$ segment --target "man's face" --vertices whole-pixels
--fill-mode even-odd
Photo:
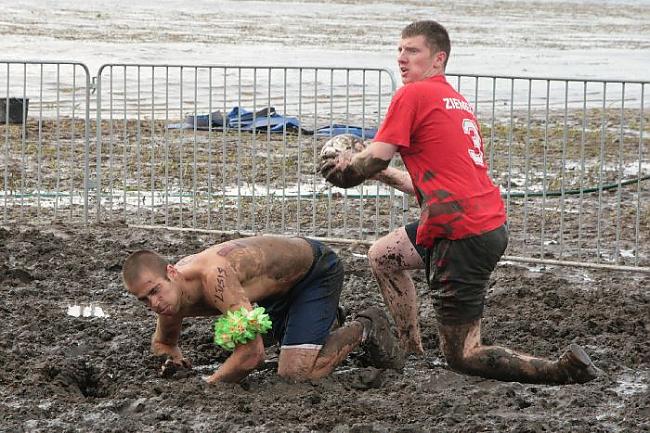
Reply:
[[[446,58],[446,54],[441,51],[433,53],[427,44],[424,36],[420,35],[401,39],[398,48],[398,64],[403,84],[413,83],[433,76],[442,74],[444,71],[444,62]]]
[[[168,278],[159,276],[148,270],[143,270],[139,278],[128,290],[157,314],[170,316],[176,314],[180,307],[179,289],[174,282],[176,273],[172,272],[173,276],[169,279],[170,273],[168,267]]]

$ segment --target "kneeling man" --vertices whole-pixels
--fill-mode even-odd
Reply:
[[[385,313],[375,306],[364,310],[351,323],[331,331],[336,319],[343,278],[343,266],[334,252],[322,243],[310,239],[273,236],[258,236],[228,241],[182,259],[174,265],[155,252],[147,250],[136,251],[127,258],[123,266],[122,275],[126,289],[158,314],[156,330],[152,338],[153,353],[170,356],[166,365],[189,366],[178,345],[183,317],[223,315],[230,311],[253,310],[253,303],[264,308],[272,322],[272,338],[281,344],[278,374],[290,380],[317,379],[327,375],[356,347],[362,344],[376,367],[401,369],[404,364],[403,354],[392,334]],[[265,354],[262,337],[258,334],[250,337],[250,341],[237,345],[223,364],[208,378],[208,382],[238,382],[263,362]]]

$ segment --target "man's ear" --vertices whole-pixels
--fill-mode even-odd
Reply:
[[[445,63],[447,59],[447,54],[443,51],[439,51],[434,54],[434,65],[436,69],[440,69],[444,70],[445,68]]]
[[[177,278],[176,277],[178,276],[178,272],[175,266],[171,264],[168,264],[166,267],[166,271],[168,279],[172,280]]]

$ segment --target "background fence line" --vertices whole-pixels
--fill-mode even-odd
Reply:
[[[320,147],[331,135],[348,131],[369,140],[380,124],[397,84],[392,74],[384,69],[202,65],[109,64],[101,67],[92,82],[86,66],[73,62],[0,62],[0,93],[22,110],[16,120],[8,109],[0,115],[0,137],[4,138],[1,168],[3,223],[28,221],[31,217],[85,224],[119,219],[135,226],[230,232],[297,234],[337,241],[368,243],[419,216],[415,200],[373,181],[347,191],[329,186],[317,173]],[[557,264],[650,272],[650,161],[647,150],[650,124],[647,91],[649,82],[632,81],[447,74],[448,81],[474,106],[482,131],[490,173],[503,192],[510,228],[510,242],[506,259],[541,264]]]
[[[320,147],[338,125],[341,131],[353,130],[365,137],[377,126],[394,90],[394,79],[384,70],[329,68],[267,68],[257,67],[141,65],[105,65],[98,77],[98,110],[104,122],[98,121],[98,143],[107,142],[109,148],[121,144],[129,133],[135,138],[121,149],[122,179],[135,186],[137,200],[124,194],[119,204],[113,195],[113,187],[103,191],[109,195],[107,206],[98,202],[98,214],[117,205],[126,219],[129,207],[135,207],[135,214],[143,221],[185,226],[256,231],[260,230],[312,234],[317,228],[329,237],[339,230],[330,224],[322,225],[319,209],[325,209],[329,216],[337,205],[331,194],[342,194],[341,209],[348,209],[357,194],[329,189],[316,172]],[[377,201],[373,219],[363,207],[355,208],[356,214],[341,211],[340,222],[344,231],[354,228],[377,231],[380,207]],[[99,155],[108,155],[109,164],[102,167],[100,173],[104,173],[118,154],[102,146]],[[115,173],[103,175],[102,186],[114,184]],[[401,215],[392,210],[388,217],[394,226]],[[147,197],[141,197],[138,192],[144,191],[143,182],[147,182]],[[131,88],[136,91],[135,104],[128,93]],[[119,129],[115,124],[116,114],[122,116]],[[128,161],[133,153],[144,159]],[[143,165],[149,170],[147,179],[143,178]],[[141,84],[147,82],[147,91],[143,94]],[[386,196],[395,194],[384,188]],[[121,185],[123,194],[129,189]]]
[[[21,220],[50,215],[57,219],[87,221],[89,196],[88,180],[90,167],[88,149],[91,81],[89,70],[84,64],[72,61],[0,61],[0,134],[4,142],[0,168],[3,180],[2,195],[2,218],[4,225],[10,220]]]

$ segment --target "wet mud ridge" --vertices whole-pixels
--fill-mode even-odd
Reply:
[[[195,368],[159,377],[161,359],[150,354],[149,343],[156,317],[122,289],[119,272],[122,260],[134,249],[152,248],[174,260],[227,238],[218,235],[136,230],[117,224],[79,228],[57,225],[0,228],[0,432],[146,432],[417,432],[629,432],[650,430],[650,351],[650,295],[647,278],[633,274],[552,268],[542,272],[519,265],[500,264],[488,294],[483,331],[486,343],[498,343],[536,355],[556,358],[572,342],[582,345],[605,374],[586,385],[552,386],[505,383],[464,376],[449,370],[440,353],[433,315],[420,272],[414,275],[421,296],[420,313],[426,356],[409,358],[403,372],[375,369],[364,364],[363,353],[355,353],[323,381],[290,385],[276,378],[276,348],[268,348],[268,362],[239,385],[207,386],[201,379],[228,356],[212,344],[210,319],[185,320],[180,343]],[[357,247],[336,246],[348,269],[342,300],[350,313],[382,302],[366,261]]]

